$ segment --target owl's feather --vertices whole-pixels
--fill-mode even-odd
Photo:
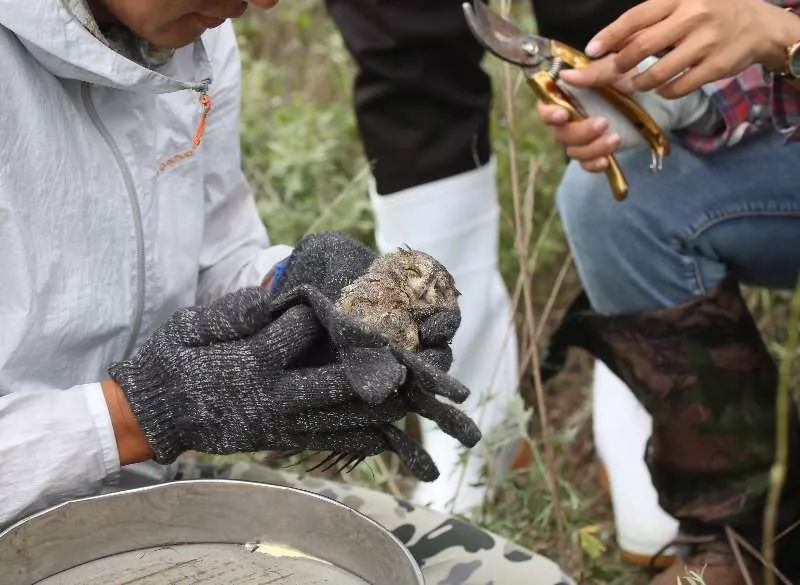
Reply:
[[[398,249],[397,251],[378,258],[370,266],[366,273],[344,288],[338,302],[338,308],[345,313],[361,320],[384,335],[396,346],[415,351],[419,350],[419,324],[438,311],[456,309],[458,293],[452,277],[443,265],[424,252],[410,249]]]

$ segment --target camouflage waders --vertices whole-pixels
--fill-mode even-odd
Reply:
[[[646,455],[661,506],[680,521],[683,535],[720,534],[728,525],[759,546],[764,500],[774,457],[776,369],[735,282],[726,281],[707,294],[681,306],[635,314],[603,316],[591,310],[585,296],[575,302],[553,339],[545,360],[544,377],[551,377],[561,368],[568,345],[580,346],[598,357],[627,384],[653,417],[653,432]],[[798,473],[789,469],[781,512],[781,525],[786,526],[798,516]],[[792,442],[797,444],[796,414],[792,412]]]
[[[188,458],[179,460],[178,479],[223,478],[282,485],[311,491],[338,501],[365,514],[389,530],[406,545],[421,567],[427,585],[572,585],[572,581],[562,574],[558,566],[550,560],[517,546],[500,537],[457,519],[395,498],[391,495],[357,486],[310,477],[301,478],[296,475],[272,469],[254,462],[238,462],[230,465],[214,466]]]

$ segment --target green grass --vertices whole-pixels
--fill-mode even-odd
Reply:
[[[350,103],[349,90],[352,68],[339,36],[327,20],[318,2],[292,1],[270,13],[257,15],[238,23],[244,74],[243,79],[242,130],[244,167],[257,195],[258,208],[274,242],[294,243],[309,230],[342,230],[369,242],[373,226],[366,197],[366,162],[362,156]]]

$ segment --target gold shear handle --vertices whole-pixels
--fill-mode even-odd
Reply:
[[[670,142],[662,130],[647,112],[634,100],[615,88],[606,86],[595,88],[601,96],[625,116],[647,142],[653,156],[651,170],[660,170],[664,158],[670,154]]]
[[[548,71],[540,70],[526,76],[528,83],[540,99],[546,103],[559,106],[568,111],[571,120],[579,120],[588,118],[586,113],[576,99],[558,86],[554,77]],[[607,157],[608,166],[605,172],[615,199],[619,201],[623,200],[627,197],[628,189],[628,183],[620,166],[615,157],[612,155]]]
[[[653,156],[652,170],[660,170],[663,158],[670,154],[670,143],[663,131],[647,112],[633,99],[612,86],[593,88],[629,121],[649,145]],[[555,41],[551,41],[551,52],[554,58],[562,61],[573,68],[584,68],[592,62],[585,54],[565,44]]]

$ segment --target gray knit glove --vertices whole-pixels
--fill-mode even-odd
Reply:
[[[272,282],[271,291],[276,294],[291,290],[298,286],[307,285],[317,290],[333,302],[337,301],[343,288],[365,273],[377,257],[375,253],[363,244],[342,233],[328,232],[309,235],[301,240]],[[461,316],[457,308],[453,311],[440,311],[420,324],[420,350],[417,354],[421,360],[446,372],[452,364],[452,353],[449,345],[460,324]]]
[[[301,285],[282,295],[273,302],[273,311],[283,311],[296,306],[307,306],[313,308],[314,314],[326,331],[325,339],[329,339],[335,350],[337,362],[343,369],[356,396],[378,413],[393,396],[399,396],[406,406],[407,413],[414,412],[435,422],[443,430],[468,447],[474,446],[481,438],[481,433],[473,421],[458,409],[436,398],[443,397],[458,404],[469,396],[469,390],[448,374],[441,366],[442,353],[432,341],[440,342],[441,330],[450,326],[448,318],[442,319],[447,325],[441,325],[435,316],[428,320],[427,326],[420,329],[421,347],[426,348],[416,353],[390,345],[382,335],[371,330],[358,321],[342,313],[318,290],[307,285]],[[404,372],[399,385],[395,384],[395,369],[399,363]],[[447,346],[446,356],[451,355]]]
[[[414,353],[391,346],[382,337],[373,351],[389,362],[388,353],[406,367],[408,372],[407,379],[399,391],[408,406],[408,410],[436,422],[439,427],[469,448],[480,440],[481,434],[474,422],[459,410],[436,398],[441,395],[459,403],[466,399],[468,391],[446,373],[452,362],[450,343],[460,324],[460,313],[457,309],[453,311],[440,311],[420,324],[420,352]],[[283,262],[272,281],[271,291],[275,294],[284,294],[279,303],[288,296],[313,306],[319,316],[333,309],[326,309],[325,298],[334,302],[339,298],[342,289],[364,273],[378,256],[363,244],[343,234],[337,233],[320,233],[307,236],[300,241],[289,258]],[[375,363],[363,368],[364,380],[353,380],[353,386],[363,399],[376,405],[386,399],[387,385],[368,384],[368,378],[381,370]],[[365,337],[361,343],[350,349],[333,334],[332,338],[337,359],[350,364],[349,371],[353,373],[359,370],[354,365],[366,346],[372,347]],[[325,318],[331,331],[335,331],[352,320],[336,311]],[[322,355],[327,350],[323,347],[316,347],[312,355]]]
[[[362,243],[344,234],[336,232],[324,232],[306,236],[300,240],[287,260],[285,266],[273,281],[271,291],[276,295],[302,285],[308,285],[318,290],[335,303],[342,289],[364,274],[378,255]]]
[[[267,450],[320,450],[337,452],[353,461],[388,450],[396,452],[412,473],[424,480],[432,480],[439,474],[429,456],[390,423],[403,417],[410,409],[429,410],[427,396],[416,405],[411,394],[397,391],[407,384],[409,366],[381,348],[386,341],[335,310],[329,300],[314,290],[301,288],[274,301],[261,289],[251,288],[232,293],[208,307],[192,307],[180,310],[150,337],[131,360],[113,364],[108,372],[121,386],[158,462],[168,463],[188,449],[221,454]],[[421,376],[417,385],[434,384],[437,390],[457,401],[464,399],[466,390],[451,379],[440,380],[428,367],[416,365],[411,358],[412,377]],[[481,434],[463,414],[455,429],[465,443],[475,443]],[[329,345],[344,358],[314,365],[314,346]],[[450,415],[442,428],[454,428]],[[434,411],[432,418],[445,417],[445,411]],[[365,396],[381,403],[369,405]]]

